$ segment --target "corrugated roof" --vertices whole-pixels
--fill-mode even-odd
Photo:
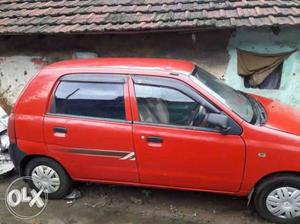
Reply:
[[[243,0],[239,1],[235,0],[178,0],[43,0],[39,1],[31,0],[0,0],[0,34],[22,34],[43,33],[48,34],[55,33],[114,32],[164,30],[168,29],[221,28],[250,27],[256,27],[280,25],[288,26],[300,24],[300,0],[294,0],[289,1],[279,0]]]

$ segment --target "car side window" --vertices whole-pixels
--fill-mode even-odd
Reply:
[[[52,104],[51,113],[70,115],[84,116],[100,118],[113,119],[125,120],[125,111],[124,92],[124,88],[123,83],[103,83],[91,82],[69,81],[60,81],[60,82],[56,90]]]
[[[140,120],[142,122],[157,123],[174,125],[183,126],[200,126],[208,128],[212,128],[206,121],[206,115],[210,109],[205,107],[187,95],[177,89],[164,86],[160,86],[139,84],[135,83],[135,90]]]

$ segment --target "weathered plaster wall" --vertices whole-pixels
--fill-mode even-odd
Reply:
[[[237,89],[276,99],[294,106],[300,107],[300,52],[298,51],[294,53],[284,62],[283,67],[281,86],[279,90],[265,90],[246,88],[244,86],[243,78],[237,74],[237,54],[236,49],[238,48],[249,51],[259,53],[273,53],[288,52],[296,49],[300,49],[300,30],[296,28],[283,28],[277,36],[269,29],[254,29],[256,30],[239,29],[231,36],[228,47],[228,51],[230,56],[229,63],[225,75],[225,82]]]
[[[200,65],[204,68],[213,73],[220,76],[225,73],[228,61],[227,45],[231,34],[231,30],[223,30],[219,31],[204,31],[196,33],[168,33],[146,34],[124,35],[81,35],[35,36],[0,36],[0,98],[7,100],[8,106],[14,103],[16,98],[27,81],[44,65],[57,61],[72,58],[73,52],[96,52],[99,57],[116,57],[120,56],[131,57],[158,57],[182,59],[190,60]]]
[[[0,92],[1,96],[4,97],[7,102],[10,103],[14,102],[18,95],[21,90],[42,65],[42,64],[36,62],[36,60],[39,60],[39,57],[25,56],[12,56],[10,57],[0,57]]]
[[[124,35],[75,35],[39,36],[4,36],[0,37],[0,105],[3,105],[8,110],[15,101],[21,90],[28,81],[39,69],[45,65],[53,62],[71,58],[74,52],[93,52],[97,53],[99,57],[116,57],[120,56],[131,57],[161,57],[183,59],[190,60],[198,64],[212,73],[221,76],[225,76],[225,82],[237,89],[258,94],[280,100],[289,104],[300,107],[300,54],[298,50],[284,62],[283,71],[283,76],[280,90],[268,90],[248,89],[244,88],[243,80],[237,73],[237,65],[236,48],[238,48],[259,53],[276,53],[294,50],[300,48],[300,31],[296,28],[286,28],[281,30],[277,36],[269,29],[239,29],[232,33],[230,30],[212,31],[204,31],[196,33],[168,33],[146,34]]]

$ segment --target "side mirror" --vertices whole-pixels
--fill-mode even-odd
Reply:
[[[229,119],[226,115],[222,114],[214,113],[210,113],[208,114],[207,115],[207,121],[208,123],[216,126],[220,128],[222,134],[226,134],[231,128],[228,124],[229,123]]]

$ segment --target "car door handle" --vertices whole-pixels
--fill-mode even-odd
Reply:
[[[67,128],[63,127],[54,127],[53,130],[54,133],[61,133],[66,134],[67,132]]]
[[[163,143],[163,138],[162,138],[158,136],[149,136],[147,137],[146,138],[147,143],[148,142],[157,143]]]

